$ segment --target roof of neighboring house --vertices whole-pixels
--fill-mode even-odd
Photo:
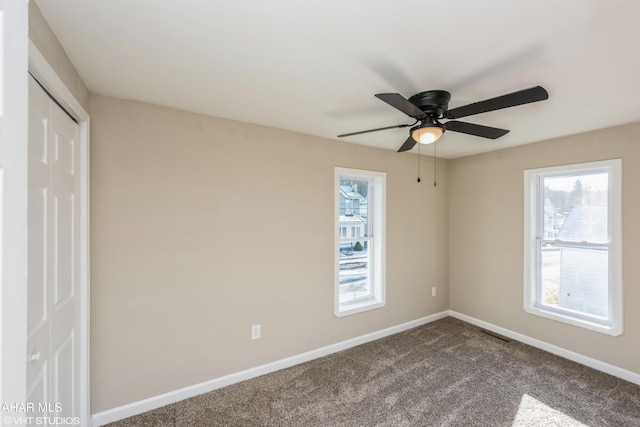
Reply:
[[[603,243],[608,241],[608,231],[607,210],[607,206],[578,206],[573,207],[561,228],[558,235],[558,239],[566,241],[574,241],[579,242],[586,241],[590,242]]]
[[[355,215],[340,215],[340,223],[351,223],[349,222],[356,223],[365,223],[366,221],[367,220],[363,217],[359,215],[353,214]]]
[[[366,198],[363,196],[358,192],[352,189],[352,187],[348,185],[340,185],[340,190],[341,194],[347,198],[352,199],[358,199],[362,200]]]

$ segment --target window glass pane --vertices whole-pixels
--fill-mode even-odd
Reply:
[[[605,243],[609,242],[608,231],[608,173],[601,173],[544,177],[543,239],[548,240],[556,239],[575,242]]]
[[[368,206],[369,182],[365,180],[345,179],[340,179],[340,225],[351,229],[348,237],[366,237],[370,236],[368,218]]]
[[[598,248],[550,244],[546,244],[542,246],[541,257],[541,287],[540,304],[565,309],[592,316],[603,318],[608,318],[609,314],[608,268],[608,248]]]
[[[554,306],[558,306],[559,299],[560,279],[560,274],[561,256],[560,249],[554,245],[550,244],[546,244],[542,246],[541,255],[541,288],[540,303],[544,305]]]
[[[354,242],[340,242],[340,248],[339,271],[339,299],[340,303],[369,298],[371,297],[370,274],[369,264],[370,262],[369,250],[370,242],[366,240],[362,242],[358,241]]]

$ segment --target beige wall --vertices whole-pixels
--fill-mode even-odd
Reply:
[[[55,70],[58,75],[85,110],[88,110],[89,100],[89,93],[85,85],[74,66],[67,56],[63,48],[53,33],[51,29],[33,0],[29,1],[29,38],[48,62]]]
[[[640,192],[637,187],[640,182],[640,123],[627,125],[454,160],[449,163],[450,239],[450,309],[626,369],[640,374],[640,262]],[[523,230],[524,215],[523,173],[525,169],[606,159],[621,158],[623,162],[623,265],[624,335],[614,337],[557,322],[526,313],[523,309]]]
[[[417,155],[382,150],[138,103],[97,96],[91,96],[91,287],[91,338],[92,412],[98,412],[396,325],[448,309],[447,161],[438,163],[439,185],[435,190],[427,178],[416,184]],[[334,166],[387,171],[387,303],[385,308],[342,318],[333,316]],[[250,341],[250,325],[262,324],[262,339]],[[422,171],[425,176],[432,173],[430,158],[423,157]],[[438,297],[431,297],[431,285],[439,285]]]

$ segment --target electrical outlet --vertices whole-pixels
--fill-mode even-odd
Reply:
[[[437,289],[434,285],[432,288],[432,295],[434,298],[437,294]]]
[[[255,324],[257,325],[252,325],[251,330],[251,339],[254,340],[259,339],[261,336],[261,325],[259,324]]]

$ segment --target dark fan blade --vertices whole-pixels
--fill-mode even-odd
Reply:
[[[337,137],[344,137],[357,135],[367,133],[374,132],[391,129],[398,128],[402,128],[412,126],[411,124],[400,124],[402,125],[397,125],[379,128],[361,131],[338,135]]]
[[[425,113],[416,106],[410,102],[401,95],[397,93],[385,93],[381,94],[376,94],[375,96],[393,107],[399,110],[407,115],[416,119],[419,119],[425,116]]]
[[[417,142],[410,136],[408,138],[400,148],[398,151],[398,152],[402,152],[410,150],[414,147]]]
[[[504,135],[510,131],[508,130],[491,127],[464,122],[456,121],[450,121],[444,124],[445,129],[448,130],[467,134],[486,138],[491,139],[496,139]]]
[[[546,90],[540,86],[536,86],[531,88],[505,95],[455,108],[446,112],[445,117],[449,119],[454,119],[501,109],[548,99],[548,94]]]

